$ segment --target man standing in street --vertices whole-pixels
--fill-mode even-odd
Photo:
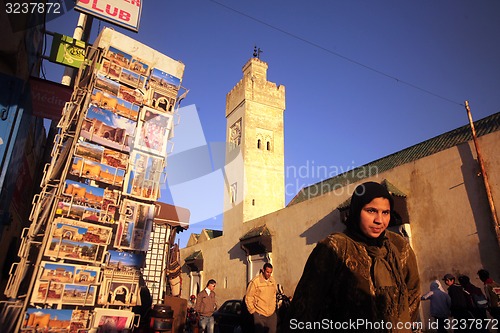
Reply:
[[[210,333],[214,333],[214,319],[213,314],[217,308],[215,294],[214,290],[216,285],[216,280],[210,279],[207,284],[205,290],[201,291],[198,295],[196,299],[195,307],[195,311],[200,315],[199,325],[202,332]]]
[[[486,296],[488,300],[488,308],[491,315],[494,319],[500,320],[500,284],[496,282],[490,277],[490,273],[484,269],[480,269],[477,273],[480,279],[484,284],[484,289]]]
[[[249,313],[252,314],[254,321],[255,333],[275,333],[277,325],[277,316],[275,311],[276,307],[276,296],[277,284],[272,276],[273,266],[269,263],[265,263],[260,273],[252,279],[248,286],[246,293],[245,300]]]
[[[457,320],[459,326],[453,331],[460,331],[464,329],[460,325],[460,323],[465,322],[470,319],[474,319],[469,309],[471,308],[472,304],[472,300],[467,292],[463,288],[463,287],[455,282],[455,276],[451,274],[446,274],[443,278],[444,282],[448,287],[448,293],[451,299],[451,314],[453,318]]]

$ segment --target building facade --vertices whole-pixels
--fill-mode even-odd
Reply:
[[[29,226],[29,218],[33,196],[38,190],[38,186],[43,170],[43,161],[46,139],[46,135],[42,118],[34,117],[32,112],[33,108],[29,81],[32,76],[38,77],[41,61],[40,55],[43,45],[43,30],[41,25],[44,21],[44,16],[38,13],[10,15],[4,10],[0,14],[0,25],[3,37],[0,46],[0,102],[1,109],[0,120],[0,276],[0,299],[5,299],[3,292],[8,279],[11,266],[17,256],[18,250],[21,244],[21,236],[23,229]],[[3,8],[6,2],[2,1]]]
[[[395,198],[396,210],[401,214],[401,221],[390,228],[408,238],[416,254],[421,278],[421,292],[427,292],[431,281],[441,278],[447,273],[468,275],[476,286],[482,286],[475,273],[481,268],[488,269],[495,280],[500,280],[500,250],[492,222],[492,218],[469,126],[464,126],[303,189],[286,207],[282,208],[277,202],[272,202],[275,211],[262,209],[262,214],[245,214],[245,205],[249,210],[259,205],[259,191],[268,192],[282,179],[269,177],[267,173],[281,167],[265,160],[247,151],[258,146],[258,121],[250,122],[241,121],[241,133],[253,133],[242,137],[240,145],[245,163],[243,173],[256,189],[247,191],[244,198],[224,215],[223,233],[221,237],[198,239],[192,238],[187,247],[181,250],[184,286],[181,295],[186,298],[193,292],[193,278],[203,287],[210,278],[218,282],[217,294],[221,302],[227,299],[243,297],[247,284],[264,262],[271,262],[274,267],[273,275],[287,295],[292,295],[301,276],[306,260],[317,242],[329,234],[344,230],[343,221],[350,196],[357,185],[368,180],[384,183]],[[475,122],[476,129],[495,204],[500,205],[500,161],[498,147],[500,139],[500,112]],[[228,96],[226,113],[228,120],[228,139],[231,143],[232,127],[245,113],[237,108],[252,104],[243,97],[234,98],[233,93],[243,90],[250,97],[266,93],[243,89],[241,80]],[[429,305],[424,302],[421,307],[421,317],[424,323],[429,319]],[[265,119],[267,110],[261,109],[245,114]],[[231,202],[231,181],[228,181],[226,205]],[[251,59],[249,64],[262,64],[259,59]],[[281,192],[273,192],[277,197],[281,197]]]

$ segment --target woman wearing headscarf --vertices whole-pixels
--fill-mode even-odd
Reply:
[[[306,262],[303,274],[296,288],[292,301],[289,320],[290,330],[313,331],[324,329],[334,329],[340,331],[386,332],[411,332],[412,324],[416,319],[420,300],[419,278],[415,255],[406,239],[386,229],[389,224],[393,207],[393,199],[385,187],[375,182],[366,182],[356,187],[351,199],[349,214],[346,224],[346,230],[342,233],[334,233],[318,243]]]

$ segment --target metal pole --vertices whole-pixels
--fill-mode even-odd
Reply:
[[[492,195],[485,167],[482,158],[480,150],[478,143],[475,129],[470,110],[469,103],[468,101],[465,101],[465,109],[466,109],[470,124],[477,157],[485,187],[489,205],[491,214],[493,219],[493,226],[497,239],[500,246],[500,225],[498,219],[497,214]]]
[[[79,16],[77,25],[74,31],[73,38],[77,40],[81,40],[87,42],[90,36],[90,32],[92,23],[92,17],[82,13]],[[62,85],[71,86],[75,77],[76,69],[68,66],[65,69],[63,77],[61,81]]]

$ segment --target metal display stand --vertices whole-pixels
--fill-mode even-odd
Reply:
[[[22,232],[22,243],[18,251],[19,261],[12,266],[5,293],[12,301],[1,303],[0,322],[3,332],[49,332],[58,327],[68,327],[67,333],[99,328],[99,332],[131,331],[140,321],[140,314],[131,311],[141,306],[141,288],[145,287],[143,275],[146,269],[150,280],[146,282],[156,302],[165,294],[166,266],[173,229],[167,225],[153,225],[161,182],[167,177],[164,172],[167,156],[166,143],[171,137],[172,118],[178,109],[177,96],[184,66],[163,55],[154,54],[152,58],[141,57],[152,53],[148,47],[144,53],[135,54],[126,52],[140,44],[105,28],[100,41],[87,49],[87,58],[77,75],[71,100],[65,104],[51,155],[51,163],[45,166],[40,193],[34,197],[30,217],[31,225]],[[169,109],[151,102],[152,91],[159,92],[168,101]],[[162,61],[156,63],[152,60],[160,57]],[[156,255],[148,257],[148,251]]]

